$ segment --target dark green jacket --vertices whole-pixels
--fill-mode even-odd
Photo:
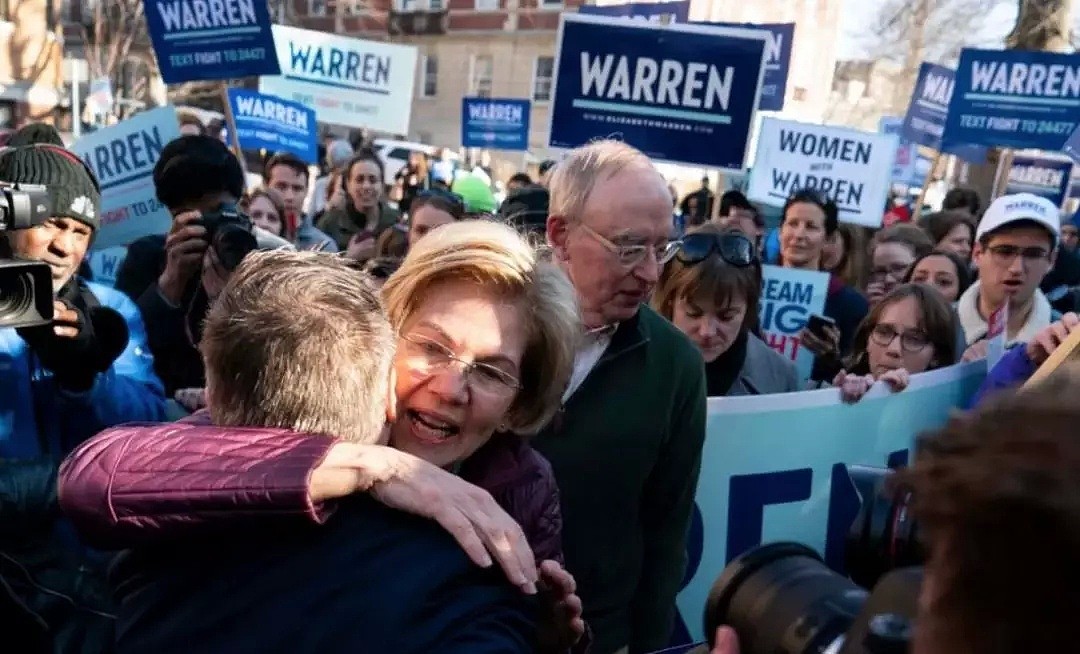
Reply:
[[[686,567],[686,540],[693,507],[705,434],[706,398],[703,360],[694,345],[677,329],[651,309],[643,306],[635,318],[619,325],[606,352],[550,425],[532,443],[552,463],[562,498],[564,552],[568,570],[575,576],[587,620],[595,635],[594,654],[608,654],[628,644],[632,654],[664,649],[669,643],[675,610],[675,601]]]
[[[327,209],[318,219],[316,227],[336,242],[341,252],[345,252],[348,248],[350,238],[365,229],[366,217],[347,205],[347,207]],[[380,214],[373,236],[376,240],[383,231],[400,221],[400,212],[380,201],[379,208]]]

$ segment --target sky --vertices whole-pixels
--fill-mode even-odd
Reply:
[[[838,59],[857,59],[865,56],[864,47],[857,36],[861,27],[873,23],[877,11],[885,4],[885,0],[843,0],[844,4],[841,11],[841,20]],[[1018,1],[1003,0],[1002,5],[985,20],[980,40],[997,41],[996,46],[1001,43],[997,40],[1010,30],[1015,19]],[[1076,18],[1080,18],[1079,12]]]

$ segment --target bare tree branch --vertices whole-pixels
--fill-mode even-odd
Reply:
[[[144,48],[150,48],[145,24],[143,0],[97,0],[93,5],[93,16],[82,24],[82,34],[85,45],[85,55],[92,79],[106,78],[110,80],[114,93],[119,100],[122,95],[130,99],[138,95],[125,86],[125,66],[132,58],[132,53]]]

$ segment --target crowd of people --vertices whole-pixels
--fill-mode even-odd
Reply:
[[[999,197],[980,215],[979,199],[960,189],[945,201],[951,208],[870,232],[839,223],[836,204],[812,190],[795,191],[782,207],[778,251],[770,254],[762,211],[736,190],[716,198],[706,185],[680,201],[646,155],[619,141],[599,140],[542,165],[539,180],[516,174],[500,204],[486,181],[465,171],[448,175],[418,156],[388,185],[380,156],[342,140],[329,142],[320,176],[289,153],[266,159],[259,188],[248,188],[244,166],[220,139],[192,128],[163,149],[152,176],[156,196],[174,218],[170,230],[132,241],[113,288],[87,280],[84,262],[98,229],[101,192],[92,173],[50,130],[34,126],[0,151],[0,182],[46,185],[53,210],[46,224],[0,236],[0,256],[33,258],[49,264],[56,300],[50,326],[0,330],[7,419],[0,442],[0,608],[28,651],[88,652],[418,651],[651,653],[669,646],[706,430],[706,397],[789,393],[831,384],[853,403],[879,381],[901,391],[914,374],[986,356],[988,317],[1007,303],[1009,351],[990,374],[978,398],[1025,381],[1080,322],[1070,304],[1076,231],[1049,201],[1025,194]],[[762,337],[758,316],[764,263],[830,274],[823,319],[799,335],[816,360],[809,384]],[[723,629],[716,647],[735,647]]]

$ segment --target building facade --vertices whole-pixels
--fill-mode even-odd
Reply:
[[[58,3],[53,0],[0,0],[0,129],[10,129],[29,121],[55,122],[62,100],[60,89],[63,85],[63,53]]]
[[[555,40],[561,12],[577,10],[581,0],[340,0],[284,0],[271,4],[277,18],[300,27],[416,46],[419,52],[409,134],[400,136],[410,140],[452,148],[460,147],[461,98],[469,96],[524,98],[532,100],[529,154],[500,152],[478,153],[483,161],[490,164],[497,179],[504,179],[512,173],[548,156],[546,145],[548,113],[554,70]]]

